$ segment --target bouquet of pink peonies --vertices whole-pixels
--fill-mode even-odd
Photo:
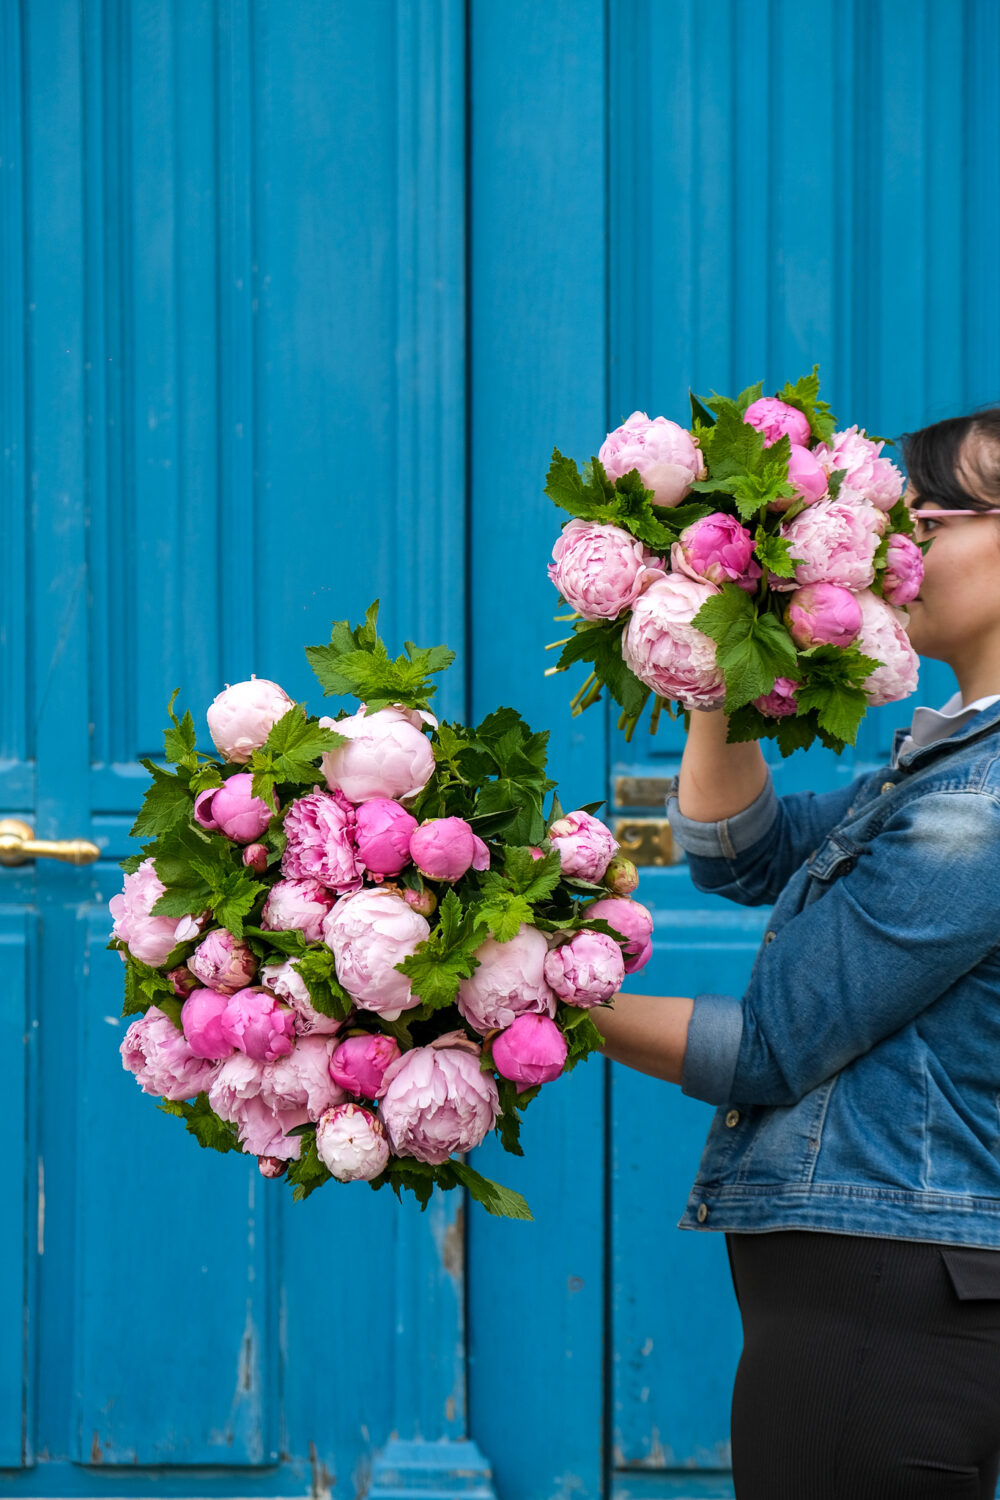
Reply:
[[[774,738],[785,755],[818,739],[837,752],[853,742],[866,708],[905,697],[917,687],[917,659],[908,639],[905,605],[920,591],[924,561],[903,496],[903,475],[882,453],[883,444],[855,426],[838,432],[814,371],[773,397],[764,397],[759,383],[734,399],[691,397],[692,427],[637,412],[610,434],[581,476],[574,461],[555,450],[545,490],[571,517],[554,546],[548,574],[571,610],[572,631],[551,674],[584,660],[594,668],[571,702],[575,714],[594,704],[605,686],[621,708],[619,723],[629,738],[651,696],[650,731],[655,732],[662,709],[723,708],[730,715],[729,740]]]
[[[431,677],[454,659],[446,648],[417,649],[392,661],[378,636],[376,604],[361,627],[336,622],[329,645],[306,650],[324,692],[363,699],[357,711],[315,719],[271,681],[253,679],[224,689],[206,711],[216,758],[197,752],[194,720],[174,714],[165,735],[166,767],[144,760],[152,779],[132,833],[151,842],[124,863],[124,890],[112,899],[113,940],[125,964],[125,1016],[134,1016],[120,1048],[125,1068],[204,1145],[254,1154],[265,1177],[287,1176],[298,1199],[331,1179],[413,1190],[424,1207],[434,1186],[463,1186],[492,1213],[530,1219],[523,1197],[484,1178],[461,1158],[495,1128],[505,1149],[519,1155],[519,1112],[548,1084],[602,1044],[588,1010],[609,1003],[626,974],[643,966],[651,953],[652,917],[632,896],[637,874],[592,806],[563,815],[546,774],[546,734],[533,733],[514,710],[502,707],[475,728],[437,721],[429,711]]]

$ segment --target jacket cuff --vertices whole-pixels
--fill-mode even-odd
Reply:
[[[681,1082],[682,1093],[719,1106],[730,1101],[743,1030],[742,1002],[729,995],[704,993],[694,997],[694,1007],[689,1025]]]
[[[714,822],[702,822],[688,818],[680,812],[675,789],[668,797],[666,808],[669,822],[676,841],[686,853],[703,857],[732,859],[757,843],[766,835],[778,814],[779,806],[769,769],[765,786],[756,799],[746,808],[729,818]]]

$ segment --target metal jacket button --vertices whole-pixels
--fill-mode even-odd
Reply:
[[[773,931],[770,930],[765,933],[763,940],[766,945],[773,941],[777,934]]]
[[[725,1123],[727,1127],[733,1128],[739,1123],[740,1117],[739,1111],[735,1109],[730,1109],[725,1118]]]
[[[881,792],[884,794],[894,789],[895,783],[891,781],[887,781],[881,785]]]
[[[696,1217],[699,1223],[704,1223],[708,1216],[709,1210],[706,1204],[702,1203],[698,1208]]]

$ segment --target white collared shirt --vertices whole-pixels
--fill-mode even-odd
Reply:
[[[913,749],[922,748],[949,736],[973,718],[977,713],[1000,700],[1000,694],[984,696],[963,707],[961,692],[956,692],[938,711],[925,706],[919,706],[914,709],[910,733],[898,747],[897,758]]]

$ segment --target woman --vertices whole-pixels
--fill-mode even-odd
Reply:
[[[598,1015],[607,1055],[718,1106],[681,1228],[725,1230],[745,1337],[731,1408],[734,1478],[738,1500],[875,1500],[994,1496],[1000,1460],[1000,419],[1000,409],[935,424],[903,440],[918,538],[933,537],[920,596],[910,607],[910,638],[919,652],[952,665],[960,691],[939,713],[918,707],[909,733],[898,732],[891,764],[834,792],[777,798],[758,744],[728,744],[721,713],[694,712],[669,817],[698,887],[749,905],[776,902],[744,996],[617,996],[613,1012]]]

